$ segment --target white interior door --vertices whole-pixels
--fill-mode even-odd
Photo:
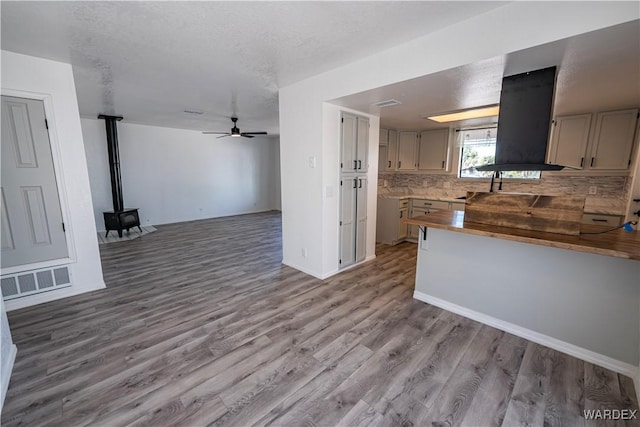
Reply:
[[[5,268],[68,257],[68,253],[52,156],[45,119],[44,105],[42,101],[2,96],[1,183],[1,267]]]
[[[341,194],[340,237],[340,267],[344,267],[355,263],[356,231],[356,206],[358,178],[343,178],[341,182]]]

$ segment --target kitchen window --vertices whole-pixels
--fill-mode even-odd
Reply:
[[[488,128],[464,129],[458,130],[458,144],[460,147],[459,178],[490,178],[495,172],[487,171],[479,171],[475,168],[482,165],[495,163],[495,158],[497,127],[486,127]],[[501,176],[506,179],[540,179],[540,171],[504,171]]]

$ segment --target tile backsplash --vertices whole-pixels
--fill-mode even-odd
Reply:
[[[625,200],[628,196],[630,189],[630,179],[625,176],[561,176],[557,175],[545,176],[543,172],[542,179],[530,182],[505,180],[503,184],[503,191],[510,192],[519,192],[552,195],[584,195],[593,198],[609,198]],[[489,191],[489,180],[462,179],[451,175],[417,174],[389,173],[383,173],[378,176],[379,193],[408,193],[415,194],[437,192],[443,192],[462,195],[468,191]],[[588,195],[590,187],[596,187],[598,192],[594,195]]]

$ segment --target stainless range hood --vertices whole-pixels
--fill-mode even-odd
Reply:
[[[502,80],[502,86],[496,143],[495,163],[476,167],[480,171],[554,171],[561,170],[565,166],[545,163],[551,123],[556,75],[556,66],[543,69],[506,77]]]

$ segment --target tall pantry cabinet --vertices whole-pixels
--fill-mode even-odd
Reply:
[[[368,149],[369,133],[369,119],[351,114],[342,113],[341,124],[340,205],[340,236],[339,267],[343,268],[365,259],[366,253],[367,192]]]

